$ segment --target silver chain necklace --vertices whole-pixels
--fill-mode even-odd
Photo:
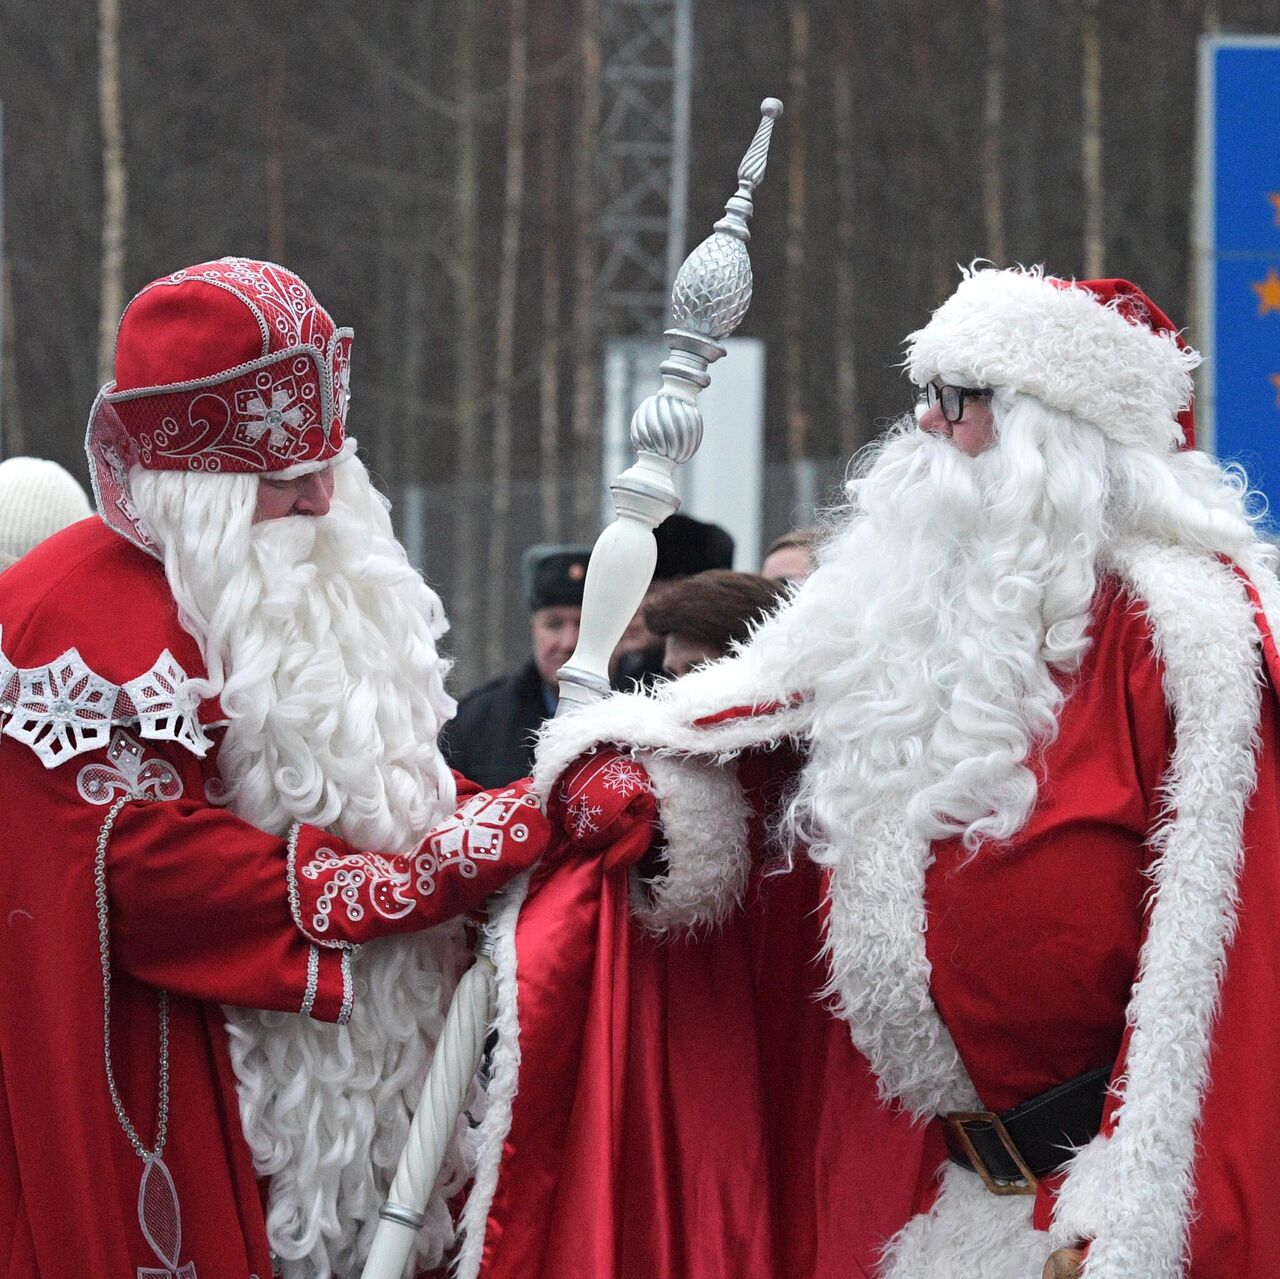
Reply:
[[[144,1166],[138,1197],[139,1226],[147,1242],[166,1268],[160,1272],[148,1267],[137,1267],[138,1279],[161,1274],[179,1279],[197,1279],[194,1263],[179,1266],[178,1257],[181,1246],[181,1218],[174,1179],[161,1158],[166,1141],[169,1109],[169,1015],[168,992],[159,989],[157,996],[159,1029],[158,1092],[154,1149],[147,1150],[127,1113],[116,1084],[111,1055],[111,974],[106,866],[107,849],[115,821],[125,805],[146,797],[127,793],[115,801],[105,817],[97,838],[94,877],[103,995],[103,1035],[106,1078],[112,1104],[119,1125]]]

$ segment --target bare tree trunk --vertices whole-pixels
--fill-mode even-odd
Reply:
[[[785,250],[786,263],[784,341],[784,396],[788,459],[795,475],[808,455],[810,427],[805,382],[806,261],[804,252],[807,217],[805,105],[809,38],[809,0],[793,0],[788,9],[790,42],[788,74],[788,202]]]
[[[999,266],[1007,266],[1004,215],[1002,146],[1004,107],[1005,34],[1003,0],[985,0],[986,16],[986,57],[984,67],[984,118],[982,160],[986,255]]]
[[[1204,314],[1207,282],[1212,266],[1207,217],[1209,210],[1205,208],[1203,198],[1197,198],[1189,224],[1189,250],[1187,263],[1185,323],[1190,327],[1192,345],[1199,346],[1205,335]],[[1200,35],[1215,34],[1219,28],[1218,7],[1212,0],[1187,0],[1188,17],[1197,20]],[[1203,364],[1193,372],[1195,400],[1202,405],[1205,392],[1205,368]],[[1201,446],[1206,446],[1202,435]]]
[[[1047,196],[1055,208],[1060,201],[1060,193],[1042,191],[1043,184],[1040,174],[1048,150],[1045,117],[1046,103],[1040,95],[1029,95],[1021,90],[1025,59],[1018,58],[1008,64],[1006,84],[1017,103],[1016,127],[1010,130],[1006,139],[1009,183],[1006,195],[1006,251],[1010,261],[1040,261],[1046,254],[1046,228],[1042,213],[1042,196]],[[1033,47],[1042,40],[1047,43],[1051,31],[1057,30],[1059,19],[1042,6],[1034,9],[1022,8],[1006,15],[1006,35],[1016,48]],[[1056,102],[1047,106],[1055,121],[1062,113]]]
[[[404,427],[414,420],[393,412],[398,385],[393,373],[395,362],[392,352],[396,349],[403,326],[402,286],[409,258],[421,255],[421,245],[405,254],[403,229],[397,225],[398,206],[386,194],[376,202],[377,254],[375,329],[381,384],[371,388],[367,369],[361,371],[361,434],[370,434],[372,464],[384,479],[389,495],[395,504],[400,502],[399,486],[409,479],[399,461],[398,444]],[[396,142],[401,132],[390,124],[397,109],[402,110],[386,77],[375,78],[374,102],[378,123],[378,153],[385,171],[394,172],[402,161]],[[418,394],[418,388],[404,388],[405,398]],[[392,429],[398,415],[402,430]],[[393,506],[398,519],[404,514]]]
[[[505,181],[495,328],[495,382],[491,470],[491,519],[487,577],[488,601],[486,612],[486,657],[489,670],[499,669],[503,663],[506,633],[506,604],[511,592],[511,580],[506,565],[511,513],[513,410],[515,347],[522,215],[524,206],[524,126],[527,86],[527,0],[508,0],[510,30],[507,91]]]
[[[927,274],[923,281],[924,306],[930,310],[952,290],[951,267],[945,253],[946,229],[942,184],[949,180],[940,175],[941,148],[938,141],[937,124],[941,112],[950,109],[940,99],[939,83],[931,37],[936,24],[935,10],[923,0],[914,0],[911,7],[913,83],[918,108],[913,112],[912,145],[919,201],[925,211],[925,251],[921,256]]]
[[[840,426],[840,445],[843,456],[850,457],[868,440],[859,409],[856,367],[857,340],[854,250],[856,235],[856,182],[855,159],[857,144],[853,92],[853,68],[855,59],[854,12],[851,5],[837,5],[834,16],[836,47],[833,90],[837,208],[835,279],[836,294],[835,341],[836,402]]]
[[[427,254],[420,247],[409,252],[404,263],[403,290],[403,309],[400,321],[400,408],[397,417],[395,472],[400,484],[400,504],[401,532],[410,562],[423,569],[426,549],[421,525],[422,507],[424,414],[423,409],[424,355],[430,340],[430,293],[427,277]],[[412,240],[421,246],[428,242],[435,230],[427,216],[418,215],[411,218]]]
[[[1104,274],[1105,236],[1102,149],[1102,81],[1099,0],[1083,0],[1082,26],[1082,99],[1083,103],[1082,160],[1084,199],[1083,265],[1085,277],[1096,278]]]
[[[286,258],[286,196],[283,118],[287,69],[284,22],[284,0],[275,0],[270,9],[271,53],[267,63],[264,112],[264,130],[267,149],[266,164],[267,237],[269,255],[273,261],[283,264]]]
[[[16,348],[14,337],[16,326],[13,304],[12,269],[10,256],[5,253],[3,260],[3,309],[4,327],[0,357],[3,361],[3,382],[4,399],[0,409],[3,413],[3,453],[11,456],[24,454],[26,449],[18,390]]]
[[[394,414],[395,430],[379,421],[379,436],[394,453],[395,476],[398,482],[400,532],[412,565],[425,570],[429,548],[425,534],[424,456],[427,427],[425,408],[426,354],[431,342],[435,303],[432,286],[430,246],[438,231],[436,220],[422,202],[412,203],[406,221],[408,251],[400,250],[397,258],[403,291],[400,310],[391,327],[399,336],[398,411]],[[432,82],[434,43],[430,8],[422,3],[414,9],[410,28],[414,73],[423,84]],[[430,175],[431,148],[418,147],[411,168],[424,186]],[[395,289],[382,305],[395,305]],[[390,109],[390,95],[384,87],[384,105]]]
[[[109,382],[113,376],[114,342],[117,323],[124,306],[124,270],[127,200],[127,175],[124,148],[119,59],[120,0],[99,0],[98,15],[99,74],[98,81],[103,173],[102,248],[98,364],[98,384]]]
[[[543,540],[550,542],[559,541],[563,533],[560,433],[561,271],[559,210],[559,148],[561,141],[555,95],[544,90],[540,115],[540,188],[542,219],[542,277],[539,397],[540,417],[540,458]]]
[[[601,505],[597,475],[601,441],[600,338],[598,297],[599,243],[597,220],[599,197],[598,164],[602,101],[601,0],[581,0],[579,15],[581,63],[577,126],[575,130],[573,178],[574,188],[575,256],[572,332],[573,383],[571,423],[573,442],[573,529],[575,537],[594,533],[599,523]]]
[[[1146,115],[1149,145],[1146,161],[1141,167],[1141,189],[1145,213],[1142,222],[1151,251],[1151,265],[1144,268],[1144,285],[1154,298],[1172,298],[1181,257],[1169,216],[1171,204],[1169,176],[1173,155],[1168,143],[1170,136],[1162,125],[1172,112],[1167,80],[1171,72],[1167,40],[1150,38],[1167,20],[1167,4],[1162,0],[1147,0],[1145,21],[1139,28],[1137,39],[1139,47],[1133,50],[1134,66],[1145,66],[1143,77],[1142,111]],[[1178,182],[1179,204],[1183,203],[1182,184]],[[1186,143],[1179,137],[1179,152]],[[1172,300],[1163,303],[1167,308],[1174,305]],[[1194,205],[1194,187],[1189,201]]]
[[[456,69],[456,93],[458,112],[455,181],[456,244],[457,252],[455,304],[457,323],[455,346],[455,422],[458,435],[460,484],[458,522],[461,553],[470,557],[479,553],[482,448],[480,398],[481,306],[480,295],[477,65],[480,7],[471,0],[462,0],[457,26]],[[477,577],[464,571],[456,579],[460,640],[457,654],[463,685],[474,681],[480,673]]]

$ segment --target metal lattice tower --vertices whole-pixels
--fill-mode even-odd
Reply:
[[[604,246],[600,282],[605,334],[613,337],[654,336],[668,327],[671,284],[685,255],[689,151],[693,0],[603,0],[603,43],[604,95],[601,144],[603,201],[600,224]]]

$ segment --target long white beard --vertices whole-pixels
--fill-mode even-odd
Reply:
[[[1008,838],[1024,824],[1037,798],[1034,750],[1052,737],[1063,696],[1053,674],[1075,670],[1084,654],[1107,496],[1105,445],[1089,430],[1026,399],[1002,406],[1000,443],[975,459],[904,421],[872,456],[869,469],[848,484],[852,511],[793,604],[756,638],[784,686],[812,690],[809,724],[813,747],[787,822],[820,863],[835,864],[847,833],[887,802],[904,812],[910,832],[926,841],[960,834],[971,851],[987,838]]]
[[[338,466],[332,510],[325,518],[293,517],[252,525],[256,479],[133,473],[132,495],[165,553],[166,572],[185,626],[201,645],[209,676],[203,695],[219,694],[229,723],[217,759],[225,790],[216,799],[260,828],[283,835],[295,821],[329,828],[362,849],[409,850],[455,804],[454,781],[436,745],[438,731],[456,707],[443,688],[447,665],[435,647],[447,624],[438,598],[408,565],[361,463],[353,459]],[[293,1014],[226,1009],[244,1129],[259,1173],[271,1178],[267,1220],[268,1239],[288,1279],[357,1275],[367,1252],[464,956],[459,924],[367,945],[354,958],[355,1000],[350,1024],[340,1028]],[[467,1154],[455,1148],[430,1204],[414,1257],[421,1267],[439,1266],[454,1234],[445,1201],[466,1179]]]
[[[999,442],[977,458],[966,458],[947,441],[927,436],[908,418],[866,456],[847,488],[850,505],[814,572],[789,606],[762,627],[741,656],[754,686],[810,692],[811,753],[781,832],[790,845],[799,838],[818,862],[836,864],[848,833],[887,802],[905,815],[910,832],[926,841],[960,834],[971,852],[986,839],[1010,838],[1027,821],[1037,799],[1036,750],[1052,739],[1067,680],[1087,652],[1090,605],[1110,547],[1128,541],[1167,543],[1203,554],[1230,556],[1256,572],[1275,572],[1278,552],[1254,531],[1262,514],[1242,472],[1194,450],[1169,455],[1122,444],[1025,394],[998,389],[993,398]]]

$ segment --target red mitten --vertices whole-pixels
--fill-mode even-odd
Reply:
[[[592,853],[606,848],[605,870],[632,865],[647,852],[656,837],[657,804],[647,772],[640,763],[607,747],[577,759],[555,783],[548,807],[550,820],[562,830],[569,848]]]
[[[486,898],[541,857],[549,844],[550,826],[530,791],[528,778],[510,786],[474,794],[434,828],[414,852],[407,854],[362,853],[323,831],[306,825],[297,827],[291,841],[290,896],[299,928],[321,944],[361,943],[383,935],[426,928],[478,907]]]

